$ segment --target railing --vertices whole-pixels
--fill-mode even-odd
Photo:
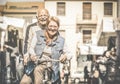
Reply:
[[[77,14],[76,17],[76,21],[79,25],[79,23],[82,24],[86,23],[89,24],[96,24],[98,20],[97,15],[93,14],[92,16],[91,14],[91,19],[86,20],[88,19],[83,19],[83,15],[79,14]]]

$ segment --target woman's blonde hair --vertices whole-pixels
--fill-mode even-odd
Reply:
[[[48,20],[47,25],[52,21],[56,22],[59,28],[60,25],[60,21],[59,18],[55,16],[51,16]]]

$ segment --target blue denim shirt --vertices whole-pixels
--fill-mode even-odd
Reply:
[[[64,41],[65,41],[64,38],[59,35],[58,35],[57,39],[51,43],[52,49],[52,57],[51,55],[52,59],[54,59],[58,60],[62,53],[63,53]],[[39,30],[41,31],[38,31],[36,32],[37,40],[35,48],[35,52],[37,56],[43,56],[41,55],[46,45],[46,38],[43,31]],[[59,79],[59,73],[60,67],[59,66],[59,62],[52,62],[52,68],[54,72],[52,76],[52,80],[55,81],[58,79]]]

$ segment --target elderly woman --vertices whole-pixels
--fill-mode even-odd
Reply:
[[[63,62],[67,60],[68,58],[68,61],[71,57],[70,51],[68,49],[65,45],[65,39],[62,37],[60,35],[58,30],[60,25],[59,19],[56,17],[50,17],[48,22],[47,25],[47,29],[45,30],[41,30],[37,31],[32,40],[29,52],[30,56],[31,54],[30,58],[32,61],[36,63],[38,59],[41,59],[47,57],[47,59],[50,58],[58,60],[60,60],[60,62]],[[34,84],[43,84],[43,78],[44,80],[43,74],[45,69],[47,65],[46,63],[40,64],[39,65],[39,61],[37,65],[35,68],[33,73],[34,77]],[[59,62],[52,62],[52,64],[51,68],[53,72],[52,73],[52,84],[60,84],[60,71]],[[21,84],[30,84],[31,82],[31,78],[25,74],[23,77],[23,81],[22,79]]]

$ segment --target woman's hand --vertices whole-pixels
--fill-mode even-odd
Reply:
[[[59,59],[61,63],[65,62],[67,60],[67,56],[64,54],[62,54]]]
[[[30,59],[35,62],[36,62],[38,58],[38,56],[32,55],[31,54]]]

